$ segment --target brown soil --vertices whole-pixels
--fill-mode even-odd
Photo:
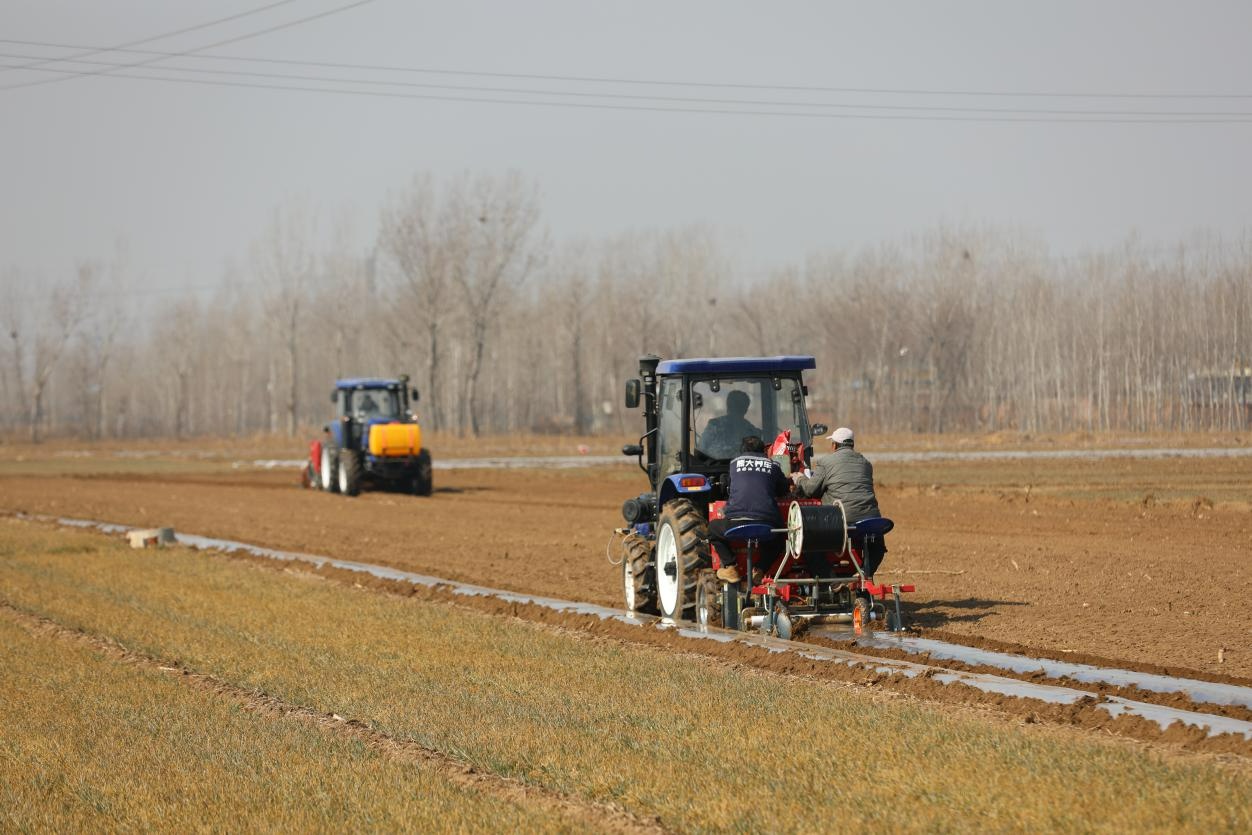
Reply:
[[[1252,509],[1244,502],[1121,500],[1040,488],[1033,492],[1010,489],[993,478],[980,484],[921,484],[906,467],[881,468],[880,503],[897,524],[881,579],[918,584],[918,592],[907,597],[908,618],[921,633],[1002,648],[1023,648],[1070,660],[1098,659],[1221,680],[1252,678]],[[353,499],[299,489],[291,472],[242,470],[223,475],[0,477],[0,510],[55,514],[139,525],[172,525],[178,530],[387,565],[461,581],[610,605],[620,603],[619,575],[604,557],[622,500],[642,491],[642,475],[628,467],[599,470],[538,471],[468,470],[439,472],[435,495],[427,499],[372,492]],[[1148,485],[1169,480],[1169,470],[1187,470],[1189,491],[1208,467],[1228,495],[1239,491],[1245,460],[1154,462],[1124,481]],[[1082,470],[1089,483],[1098,470],[1060,462],[1062,470]]]

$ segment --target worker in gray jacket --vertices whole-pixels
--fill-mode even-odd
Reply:
[[[833,444],[833,452],[816,460],[810,477],[800,473],[792,473],[797,495],[808,497],[821,496],[823,504],[834,504],[836,500],[842,502],[846,520],[849,525],[865,519],[881,516],[874,490],[872,464],[854,449],[854,432],[848,427],[838,427],[827,437]],[[869,575],[873,576],[885,553],[885,546],[877,536],[873,541],[866,540],[865,569]]]

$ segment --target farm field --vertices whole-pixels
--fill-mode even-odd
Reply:
[[[922,831],[953,828],[1241,831],[1252,825],[1252,774],[1244,759],[1184,753],[1037,722],[1024,724],[989,710],[916,698],[880,688],[769,673],[721,659],[618,641],[416,597],[390,595],[296,570],[185,550],[133,551],[114,537],[10,518],[0,520],[0,633],[6,644],[0,693],[7,705],[0,826],[16,830],[115,829],[173,825],[237,819],[248,828],[395,828],[420,830],[787,831],[855,825]],[[851,778],[832,770],[832,757],[852,756]]]
[[[897,524],[880,577],[919,586],[907,599],[909,619],[926,635],[994,647],[1028,647],[1031,652],[1075,660],[1093,658],[1155,668],[1185,669],[1213,677],[1252,677],[1252,457],[1196,459],[930,460],[879,463],[876,471],[882,508]],[[211,460],[154,452],[150,457],[64,456],[65,450],[0,449],[0,509],[140,525],[173,525],[177,530],[395,567],[466,582],[608,605],[620,603],[619,575],[606,557],[617,556],[610,532],[621,523],[620,503],[643,490],[643,478],[630,462],[583,469],[469,469],[438,472],[435,495],[427,499],[371,492],[353,499],[298,489],[295,471],[224,465],[259,453],[298,459],[299,446],[270,443],[262,448],[221,444]],[[567,452],[545,438],[493,440],[484,445],[491,451]],[[1172,443],[1187,447],[1214,441],[1201,437]],[[1065,446],[1034,440],[1032,448]]]
[[[211,821],[228,821],[242,829],[316,830],[355,819],[393,830],[409,827],[508,832],[519,826],[536,831],[580,831],[585,819],[541,803],[527,804],[521,791],[474,785],[423,758],[390,754],[381,746],[365,744],[359,734],[327,732],[331,720],[308,711],[283,711],[259,698],[232,694],[233,687],[156,663],[140,663],[105,640],[94,640],[4,608],[0,610],[0,639],[7,650],[0,665],[0,697],[5,705],[5,738],[0,766],[0,828],[6,831],[201,830]],[[5,547],[15,544],[11,531],[5,532]]]

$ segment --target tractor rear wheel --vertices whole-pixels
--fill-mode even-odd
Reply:
[[[652,547],[649,541],[637,533],[632,532],[626,536],[623,542],[622,575],[625,607],[627,611],[657,615],[655,584],[650,564]]]
[[[338,491],[347,496],[357,496],[360,490],[361,468],[360,453],[354,450],[341,450],[338,457]]]
[[[696,590],[699,570],[709,565],[707,538],[707,522],[688,499],[675,499],[666,503],[659,518],[656,551],[656,581],[658,602],[661,615],[675,620],[692,619],[694,614]]]
[[[431,495],[433,487],[433,478],[431,457],[428,451],[424,449],[418,454],[416,471],[412,483],[412,491],[414,495],[423,496]]]
[[[721,627],[725,626],[723,618],[723,605],[721,585],[713,570],[702,570],[699,575],[696,593],[695,610],[696,622],[703,626]]]
[[[338,464],[335,447],[327,444],[322,447],[321,454],[319,480],[323,490],[333,493],[338,492],[338,483],[337,474]]]

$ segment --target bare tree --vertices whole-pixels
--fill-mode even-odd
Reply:
[[[587,349],[586,328],[592,302],[592,292],[586,248],[580,245],[569,249],[562,253],[553,272],[559,277],[548,290],[557,296],[552,307],[560,313],[559,332],[563,335],[569,359],[569,396],[574,431],[579,434],[587,434],[591,427],[590,396],[587,390]],[[558,395],[564,387],[559,386]]]
[[[93,272],[85,266],[79,269],[77,280],[73,285],[55,287],[45,295],[20,297],[14,292],[6,306],[6,328],[9,334],[14,372],[18,389],[26,405],[30,441],[37,444],[41,441],[48,387],[62,355],[82,323],[87,307],[85,301],[92,288],[95,277]]]
[[[130,323],[126,306],[121,303],[128,286],[125,250],[120,243],[111,262],[107,266],[86,261],[80,269],[94,274],[89,286],[85,317],[80,336],[84,367],[83,392],[84,402],[83,415],[87,437],[94,439],[102,438],[107,432],[107,407],[111,377],[111,368],[119,336]]]
[[[522,283],[541,258],[544,243],[538,238],[539,209],[537,189],[524,183],[518,174],[510,174],[502,180],[479,178],[468,191],[459,189],[450,196],[462,243],[453,273],[454,280],[461,292],[470,331],[466,406],[472,435],[480,434],[479,385],[486,346],[510,293]]]
[[[403,343],[411,327],[418,324],[424,330],[426,347],[426,413],[431,416],[434,429],[442,427],[441,366],[444,355],[443,334],[451,315],[450,296],[454,289],[454,272],[465,269],[467,223],[455,201],[448,199],[441,206],[438,191],[429,175],[417,175],[406,190],[383,209],[379,235],[379,249],[399,273],[404,301],[399,324],[391,329],[392,336]],[[466,188],[463,180],[453,187],[454,194]]]
[[[304,309],[310,281],[315,267],[314,257],[310,251],[310,241],[315,239],[312,222],[301,209],[274,210],[268,233],[253,247],[254,259],[263,284],[269,289],[266,311],[286,358],[286,394],[284,407],[287,435],[294,437],[298,426],[301,359],[303,347],[301,340]],[[277,385],[276,375],[271,374],[271,385]]]

